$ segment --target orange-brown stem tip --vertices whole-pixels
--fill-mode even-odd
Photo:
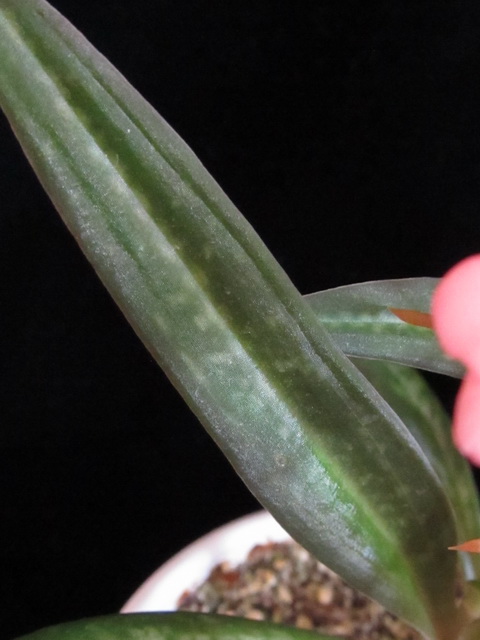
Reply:
[[[431,314],[414,310],[407,309],[389,308],[389,311],[406,323],[425,328],[433,329],[432,317]]]
[[[454,546],[448,547],[449,550],[463,551],[473,553],[480,553],[480,539],[472,539],[474,540],[467,541],[461,544]]]

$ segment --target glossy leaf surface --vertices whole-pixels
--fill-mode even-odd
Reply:
[[[308,302],[339,347],[349,356],[382,359],[460,378],[464,371],[460,363],[447,357],[440,348],[433,330],[404,321],[389,309],[403,309],[429,313],[431,296],[439,280],[434,278],[410,278],[403,279],[367,282],[335,288],[305,296]]]
[[[116,615],[87,619],[46,628],[24,636],[20,640],[195,640],[335,640],[330,636],[318,634],[317,632],[301,630],[264,622],[259,622],[226,616],[186,613],[153,614],[138,614]]]
[[[335,344],[248,223],[235,208],[187,146],[126,81],[82,36],[43,0],[0,0],[0,102],[42,183],[95,269],[141,338],[257,498],[296,539],[352,584],[433,637],[453,639],[460,623],[454,600],[456,556],[446,550],[455,536],[455,521],[447,496],[420,447],[404,425]]]

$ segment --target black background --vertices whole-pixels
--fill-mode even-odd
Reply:
[[[475,0],[423,2],[318,0],[314,2],[169,0],[127,2],[108,0],[56,0],[55,5],[126,75],[192,147],[260,234],[303,293],[362,280],[423,275],[439,276],[459,258],[480,250],[479,210],[480,200],[480,6]],[[171,554],[206,530],[258,507],[143,348],[105,292],[47,200],[2,117],[0,167],[0,609],[0,634],[7,639],[47,624],[118,610],[137,585]],[[456,384],[432,377],[448,405]]]

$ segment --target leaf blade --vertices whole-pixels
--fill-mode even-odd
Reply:
[[[480,536],[480,513],[478,493],[470,465],[458,452],[453,444],[451,436],[451,422],[443,407],[420,373],[409,367],[379,360],[366,360],[358,358],[354,360],[356,365],[401,418],[426,454],[443,485],[453,507],[457,523],[458,541],[467,540]],[[480,557],[461,554],[467,580],[477,578],[480,573]]]
[[[455,522],[445,495],[416,441],[333,342],[256,234],[218,187],[185,144],[98,53],[43,0],[0,0],[0,99],[20,141],[57,208],[130,322],[252,491],[296,538],[354,585],[431,635],[435,626],[439,637],[452,637],[459,622],[454,602],[455,558],[443,550],[450,544]],[[413,473],[429,491],[416,494],[414,506],[408,489]],[[424,530],[436,522],[442,523],[441,533],[433,543],[422,538]],[[378,467],[372,474],[372,458]]]
[[[115,638],[119,640],[191,640],[263,640],[335,640],[330,636],[270,623],[253,621],[235,617],[194,613],[150,613],[148,614],[122,614],[86,619],[49,627],[21,637],[19,640],[111,640]]]
[[[434,278],[408,278],[404,279],[376,281],[354,284],[307,295],[306,299],[338,346],[349,356],[388,360],[410,366],[456,377],[463,377],[464,370],[461,365],[444,354],[439,346],[433,330],[422,326],[417,326],[403,320],[389,309],[413,310],[425,313],[429,312],[432,293],[439,280]]]

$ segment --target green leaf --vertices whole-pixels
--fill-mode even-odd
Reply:
[[[433,638],[454,640],[462,620],[454,602],[457,557],[446,549],[456,537],[454,514],[438,477],[408,429],[336,345],[254,231],[205,170],[188,147],[126,81],[85,39],[44,0],[0,0],[0,103],[39,178],[90,261],[141,338],[257,498],[297,540],[348,581]]]
[[[403,279],[368,282],[339,287],[305,296],[307,300],[323,324],[342,351],[349,356],[388,360],[422,369],[457,377],[463,377],[463,368],[459,363],[446,356],[439,347],[434,332],[430,329],[405,322],[389,310],[393,308],[429,312],[431,297],[438,280],[434,278],[409,278]]]
[[[452,441],[450,420],[443,407],[421,374],[412,368],[378,360],[366,360],[357,358],[355,364],[404,422],[429,459],[443,486],[451,502],[457,522],[457,541],[464,541],[480,537],[480,507],[477,489],[470,466],[464,458],[459,454]],[[463,562],[466,578],[470,580],[480,575],[480,554],[462,553],[461,557]]]
[[[150,613],[148,614],[138,614],[116,615],[87,619],[46,628],[24,636],[21,640],[197,640],[336,640],[330,636],[318,634],[318,632],[302,630],[270,623],[253,621],[235,617],[194,613]]]

